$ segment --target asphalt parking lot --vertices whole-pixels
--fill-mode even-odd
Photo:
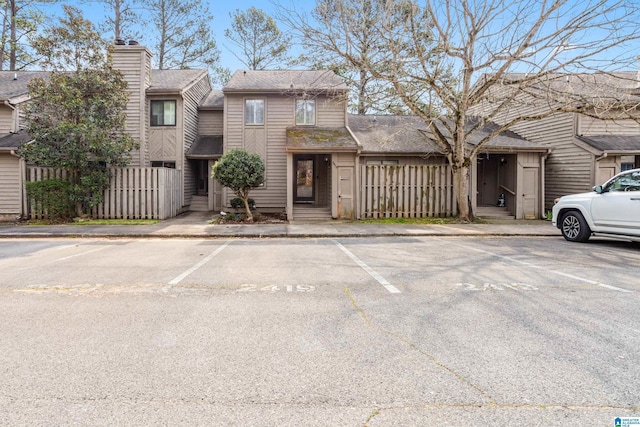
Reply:
[[[636,244],[595,239],[584,245],[567,243],[560,237],[382,237],[374,238],[242,239],[5,239],[0,241],[0,340],[4,348],[0,355],[0,425],[334,425],[338,426],[435,425],[613,425],[616,417],[640,417],[640,315],[640,250]]]

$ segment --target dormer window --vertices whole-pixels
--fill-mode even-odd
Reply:
[[[315,100],[311,99],[297,99],[296,102],[296,125],[312,126],[315,125],[315,114],[316,110],[315,105]]]
[[[245,125],[264,125],[264,99],[245,99]]]
[[[151,100],[151,126],[176,126],[176,100]]]

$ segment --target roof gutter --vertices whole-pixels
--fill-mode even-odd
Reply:
[[[599,161],[606,158],[610,156],[621,156],[626,155],[630,156],[635,155],[640,155],[640,149],[636,150],[632,150],[616,151],[604,151],[602,155],[598,157],[596,157],[596,161]]]

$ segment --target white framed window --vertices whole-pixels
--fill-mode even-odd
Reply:
[[[310,126],[315,125],[315,119],[316,107],[315,100],[311,99],[297,99],[296,102],[296,117],[295,119],[296,125],[305,125]]]
[[[150,126],[176,126],[176,100],[151,100],[151,117]]]
[[[245,125],[264,125],[264,99],[245,99]]]

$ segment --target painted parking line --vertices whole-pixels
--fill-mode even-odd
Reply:
[[[488,251],[459,244],[455,244],[458,246],[470,250],[486,254],[509,261],[510,262],[517,263],[531,268],[544,270],[546,272],[558,275],[575,280],[598,286],[615,291],[626,293],[633,293],[634,291],[621,288],[615,286],[609,285],[575,275],[554,270],[550,270],[545,267],[537,265],[524,261],[519,260],[511,257],[498,254]]]
[[[226,241],[223,245],[219,247],[212,253],[193,266],[176,277],[172,280],[167,283],[170,285],[176,285],[189,275],[197,270],[212,259],[229,245],[232,241]]]
[[[370,275],[379,283],[385,287],[390,293],[400,293],[399,289],[389,283],[386,279],[376,272],[360,259],[337,241],[332,240],[334,244],[340,248],[341,250]]]
[[[104,249],[109,247],[111,246],[103,246],[98,248],[90,250],[80,253],[60,258],[56,259],[56,261],[61,261],[66,260],[96,252]]]

